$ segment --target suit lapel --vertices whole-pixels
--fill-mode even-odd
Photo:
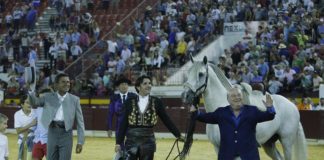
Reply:
[[[247,114],[249,113],[246,113],[246,108],[247,107],[243,106],[242,111],[240,117],[241,115],[240,120],[238,125],[238,129],[246,120],[247,122],[247,116],[248,118]]]
[[[70,101],[70,96],[68,92],[62,103],[63,115],[65,121],[70,114],[69,114],[70,106],[71,106],[73,105],[69,105]]]
[[[55,111],[57,111],[57,110],[60,106],[60,101],[56,92],[53,92],[52,94],[51,103],[49,104],[53,105],[51,106],[55,108]],[[55,112],[54,114],[56,114]]]
[[[225,115],[226,113],[225,117],[227,118],[228,123],[229,123],[235,128],[236,127],[233,117],[234,116],[232,111],[229,105],[228,107],[227,105],[226,110]]]

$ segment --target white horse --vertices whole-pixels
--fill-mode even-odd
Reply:
[[[275,160],[285,159],[286,160],[296,159],[305,160],[307,159],[307,147],[304,132],[300,120],[300,115],[295,105],[283,96],[279,95],[271,95],[273,100],[276,113],[274,120],[261,123],[258,124],[256,130],[256,137],[258,142],[264,149],[268,156]],[[186,103],[192,103],[193,98],[202,94],[204,101],[206,112],[214,112],[217,108],[229,105],[227,98],[227,90],[232,86],[221,70],[216,66],[210,63],[207,63],[207,59],[205,56],[203,61],[194,62],[192,58],[191,59],[193,64],[188,73],[188,80],[184,83],[185,88],[183,94],[183,101]],[[217,155],[220,145],[220,133],[218,125],[211,124],[207,124],[206,131],[208,138],[214,146]],[[258,106],[258,109],[265,110],[262,105],[262,99],[266,98],[261,92],[259,93],[253,91],[249,85],[246,84],[242,87],[245,88],[250,95],[249,99],[252,105]],[[280,140],[283,148],[284,158],[282,157],[275,144],[276,140]],[[292,157],[293,145],[294,147],[294,158]]]

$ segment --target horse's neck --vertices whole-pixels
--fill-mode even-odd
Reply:
[[[227,91],[225,87],[222,84],[214,72],[209,72],[209,77],[207,87],[203,95],[205,106],[205,108],[207,112],[211,112],[215,111],[218,107],[223,107],[228,105],[227,96]]]

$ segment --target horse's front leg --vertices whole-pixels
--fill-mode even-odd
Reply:
[[[220,133],[218,125],[210,124],[206,124],[206,133],[209,140],[212,144],[213,144],[216,155],[218,155],[220,143]]]

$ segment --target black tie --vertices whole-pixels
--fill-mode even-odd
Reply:
[[[122,98],[122,102],[123,104],[126,100],[126,95],[121,96],[124,98]]]

